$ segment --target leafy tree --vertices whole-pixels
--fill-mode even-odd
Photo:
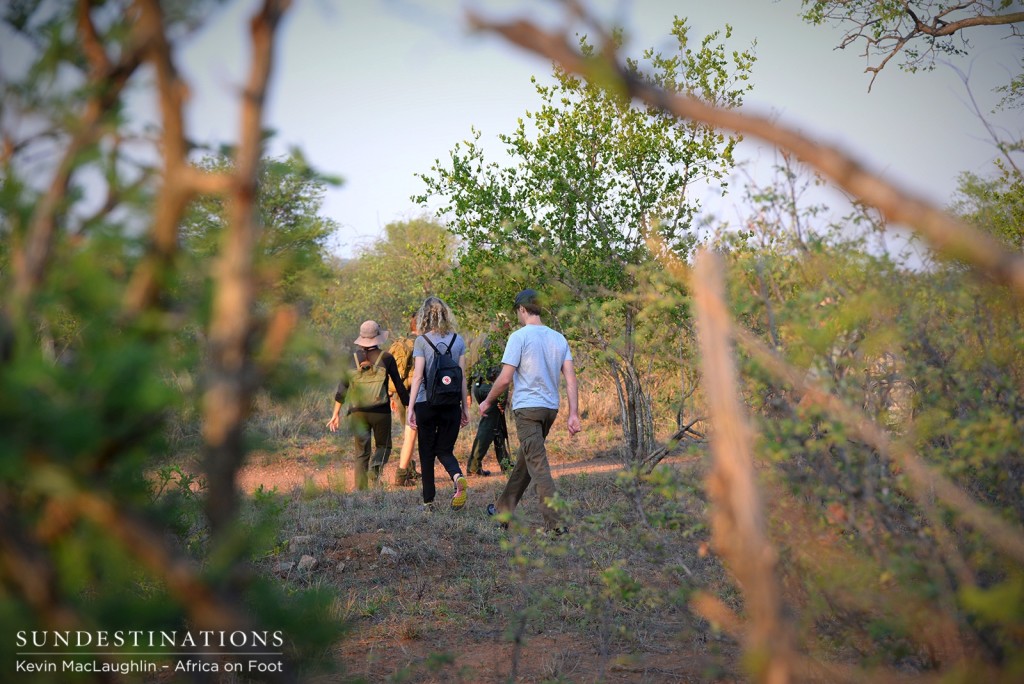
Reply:
[[[902,53],[904,58],[901,67],[911,72],[933,68],[936,59],[943,55],[957,56],[966,54],[970,46],[966,34],[985,27],[1003,27],[1013,38],[1021,37],[1019,25],[1024,21],[1024,12],[1017,11],[1014,0],[969,0],[965,2],[950,2],[942,0],[802,0],[803,18],[813,24],[833,23],[844,27],[846,32],[838,47],[844,48],[859,41],[864,41],[864,58],[878,60],[875,66],[868,66],[866,70],[872,74],[871,83],[892,58]]]
[[[993,179],[985,179],[975,174],[967,172],[961,175],[958,190],[958,195],[952,206],[953,210],[977,226],[1005,241],[1009,246],[1020,251],[1024,251],[1024,182],[1019,174],[1010,172],[1003,167],[1002,172]]]
[[[337,228],[336,222],[320,215],[326,184],[340,181],[319,175],[307,165],[299,154],[283,158],[262,160],[257,185],[256,208],[262,228],[258,250],[263,294],[269,301],[301,304],[307,311],[311,306],[312,297],[328,274],[326,241]],[[191,205],[181,228],[182,244],[185,253],[198,265],[204,264],[218,253],[224,235],[227,218],[224,197],[208,194],[199,198]],[[195,165],[206,173],[230,173],[234,168],[232,157],[224,154],[204,158]]]
[[[957,265],[933,264],[928,270],[909,270],[870,243],[879,224],[861,208],[837,221],[826,221],[827,208],[792,203],[795,168],[787,164],[775,182],[750,189],[750,230],[728,233],[720,243],[730,262],[730,302],[742,327],[763,338],[798,370],[887,428],[894,439],[908,439],[922,458],[1007,519],[1019,521],[1024,511],[1016,446],[1024,437],[1024,361],[1019,352],[1023,343],[1020,306],[1008,293],[986,286]],[[790,388],[766,377],[755,362],[744,367],[744,392],[757,422],[759,455],[776,464],[772,478],[813,509],[824,527],[842,531],[850,547],[841,581],[830,576],[830,566],[801,562],[798,545],[787,543],[785,570],[811,592],[811,600],[803,603],[807,625],[834,611],[817,612],[856,587],[861,609],[873,616],[873,647],[888,658],[931,647],[923,626],[940,615],[958,628],[980,671],[992,663],[1018,668],[1019,628],[1024,622],[1024,605],[1015,597],[1022,577],[1014,562],[992,552],[986,540],[973,530],[947,530],[948,516],[920,504],[901,467],[853,436],[837,421],[792,397]],[[900,610],[870,598],[873,589],[856,578],[885,576],[901,588]],[[860,626],[844,625],[841,640],[855,644]],[[804,643],[812,644],[821,636],[810,633]]]
[[[454,239],[444,226],[426,217],[389,223],[384,230],[384,236],[366,247],[354,258],[336,266],[333,281],[324,286],[313,314],[314,323],[320,330],[342,337],[353,334],[363,320],[374,319],[394,334],[405,334],[409,317],[428,295],[446,293],[455,247]]]
[[[692,224],[700,206],[690,192],[698,183],[721,179],[729,170],[736,141],[705,126],[677,120],[651,108],[635,106],[619,91],[584,81],[556,67],[553,85],[535,85],[542,104],[536,112],[528,112],[515,131],[499,136],[510,158],[506,165],[485,161],[478,134],[453,148],[449,165],[436,164],[430,174],[421,175],[428,189],[418,200],[425,204],[432,195],[443,199],[439,212],[462,242],[455,280],[466,285],[458,292],[464,304],[494,311],[505,309],[518,287],[538,287],[552,297],[553,311],[578,345],[587,345],[612,378],[619,398],[627,459],[645,459],[654,449],[654,425],[644,368],[653,361],[670,361],[676,345],[664,343],[679,332],[663,309],[654,284],[658,275],[652,272],[659,249],[685,255],[697,237]],[[749,51],[728,53],[721,40],[730,38],[730,29],[710,34],[693,47],[685,20],[675,20],[672,30],[676,50],[667,55],[648,50],[629,65],[636,77],[728,107],[740,105],[754,58]],[[579,45],[586,56],[594,52],[584,36]]]

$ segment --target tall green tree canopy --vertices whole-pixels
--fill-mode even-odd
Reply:
[[[322,279],[328,275],[327,262],[329,258],[326,247],[327,241],[337,228],[336,221],[320,215],[326,186],[340,181],[319,175],[309,167],[300,156],[294,154],[286,157],[264,159],[259,174],[256,198],[256,208],[261,227],[258,261],[265,286],[265,296],[276,301],[305,304],[308,309]],[[225,199],[220,196],[208,195],[199,198],[191,206],[181,229],[182,246],[185,252],[200,263],[205,263],[219,252],[227,220]],[[219,155],[204,158],[196,164],[203,171],[209,173],[229,173],[234,165],[231,157]]]
[[[377,321],[394,336],[406,333],[410,315],[426,297],[435,294],[446,297],[447,277],[451,270],[456,240],[444,226],[428,218],[417,218],[388,224],[382,237],[361,250],[355,258],[337,265],[333,279],[324,285],[313,313],[314,324],[321,330],[344,338],[356,331],[360,322],[369,319]]]
[[[636,106],[619,91],[575,77],[556,67],[552,85],[535,84],[542,106],[521,119],[515,131],[499,136],[509,157],[505,164],[485,160],[477,131],[472,139],[454,147],[448,164],[437,163],[423,178],[428,190],[416,199],[425,204],[434,196],[442,200],[437,212],[461,240],[457,281],[468,284],[458,294],[467,305],[493,310],[505,309],[517,288],[536,287],[573,304],[560,310],[563,326],[573,327],[581,339],[593,341],[619,387],[627,449],[631,455],[642,455],[652,448],[649,408],[636,367],[636,326],[644,308],[645,294],[640,290],[659,249],[685,254],[697,238],[693,223],[701,205],[690,193],[698,183],[720,181],[731,167],[736,140],[703,125],[677,120],[651,108]],[[710,34],[692,46],[686,21],[678,18],[672,27],[675,49],[668,55],[649,50],[629,65],[634,74],[674,91],[685,92],[726,107],[740,106],[754,58],[751,50],[728,52],[721,41],[730,37],[731,29]],[[593,55],[593,48],[583,36],[579,42],[584,55]]]

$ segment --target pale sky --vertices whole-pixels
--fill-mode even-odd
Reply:
[[[473,34],[467,30],[463,10],[468,5],[487,16],[517,16],[540,12],[539,20],[561,26],[559,3],[538,0],[461,2],[454,0],[295,0],[281,29],[278,58],[267,108],[267,125],[278,132],[270,152],[280,154],[292,146],[301,148],[315,167],[346,179],[342,188],[328,190],[323,212],[342,226],[333,249],[344,257],[381,235],[385,224],[423,213],[409,198],[424,188],[414,174],[428,172],[436,158],[445,159],[456,142],[469,138],[472,126],[480,130],[491,161],[506,161],[496,135],[513,131],[517,119],[540,104],[529,77],[548,78],[550,65],[494,36]],[[627,27],[626,51],[636,55],[645,47],[668,47],[673,14],[689,15],[693,42],[728,22],[735,28],[728,46],[740,51],[757,38],[757,57],[746,107],[753,112],[777,114],[780,120],[837,145],[901,185],[944,205],[950,198],[961,170],[987,173],[995,151],[966,101],[964,85],[948,65],[929,73],[903,74],[893,61],[877,79],[870,95],[860,46],[838,51],[839,29],[809,26],[799,19],[800,0],[596,1],[587,2],[604,19]],[[179,63],[193,90],[187,117],[192,138],[215,143],[231,143],[238,128],[237,92],[248,68],[247,19],[259,1],[237,0],[224,9],[179,50]],[[995,29],[975,33],[971,59],[957,65],[971,72],[971,88],[987,112],[997,101],[990,88],[1009,79],[1006,63],[1021,60],[1020,41],[999,40],[1006,32]],[[705,199],[707,211],[734,218],[738,191],[724,199]],[[769,164],[773,153],[748,140],[740,155]]]

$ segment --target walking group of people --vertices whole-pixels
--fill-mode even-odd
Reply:
[[[545,528],[560,534],[567,530],[551,503],[555,490],[544,442],[558,414],[560,378],[565,378],[569,414],[567,423],[570,436],[581,431],[576,374],[566,337],[543,324],[540,296],[534,289],[525,289],[516,296],[513,309],[521,327],[505,337],[509,324],[500,317],[473,351],[476,357],[467,374],[467,342],[457,333],[454,317],[448,305],[436,296],[427,298],[410,322],[410,334],[396,341],[387,352],[381,349],[389,334],[372,320],[361,324],[350,371],[343,375],[336,392],[333,413],[327,425],[333,433],[340,426],[342,406],[346,406],[356,448],[355,474],[356,488],[364,489],[379,479],[391,452],[391,411],[397,412],[404,425],[403,442],[395,482],[398,486],[410,486],[421,480],[424,510],[432,511],[436,495],[435,462],[439,461],[453,483],[451,509],[462,509],[468,500],[468,475],[489,476],[481,464],[492,443],[500,469],[509,478],[500,496],[486,508],[488,515],[512,514],[530,483],[535,481]],[[460,430],[468,424],[471,398],[479,405],[480,423],[464,474],[454,452]],[[520,443],[517,460],[511,460],[505,415],[511,386],[511,406]],[[422,472],[417,474],[411,451],[417,442]]]

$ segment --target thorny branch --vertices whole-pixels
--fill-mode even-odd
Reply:
[[[795,130],[777,124],[768,118],[713,106],[691,97],[663,90],[645,82],[622,65],[615,52],[612,41],[605,35],[602,52],[594,57],[586,57],[570,46],[565,36],[546,31],[527,21],[503,23],[490,22],[470,13],[469,20],[473,26],[501,34],[514,43],[552,60],[568,71],[584,77],[600,76],[605,82],[612,75],[635,98],[684,119],[695,120],[715,127],[758,137],[797,157],[853,196],[878,209],[890,223],[906,225],[917,231],[939,252],[948,257],[965,260],[980,274],[1008,287],[1020,300],[1024,301],[1024,255],[1007,250],[996,239],[939,209],[927,201],[900,188],[869,171],[843,151],[811,140]]]
[[[294,310],[281,308],[262,331],[262,347],[253,351],[256,329],[251,311],[254,300],[253,260],[259,234],[254,207],[257,171],[261,155],[263,101],[273,59],[274,32],[289,2],[285,0],[265,0],[262,10],[252,21],[253,67],[244,95],[241,137],[235,175],[204,175],[189,164],[182,108],[188,90],[176,71],[159,0],[135,0],[131,12],[132,35],[117,62],[108,57],[90,13],[94,3],[80,0],[77,17],[78,34],[88,65],[88,98],[47,189],[38,203],[20,242],[13,247],[15,317],[27,316],[31,298],[51,266],[50,256],[72,176],[81,152],[97,141],[131,77],[145,60],[154,67],[162,116],[163,182],[152,219],[150,252],[135,273],[124,300],[124,313],[131,319],[154,305],[177,247],[179,223],[190,199],[201,193],[228,193],[232,207],[225,255],[217,279],[211,353],[214,396],[207,401],[206,424],[214,429],[209,436],[240,435],[252,388],[260,374],[278,361],[297,319]],[[81,490],[50,498],[51,507],[59,508],[61,520],[85,519],[106,531],[146,568],[162,579],[188,612],[194,625],[246,630],[252,621],[238,608],[238,599],[208,584],[191,562],[164,544],[164,534],[96,492]],[[53,626],[76,625],[79,619],[60,602],[55,571],[42,546],[5,514],[7,489],[0,487],[0,571]],[[240,440],[209,440],[211,525],[216,533],[232,521],[235,510],[234,476],[244,454]],[[123,442],[105,443],[98,457],[101,464],[137,436],[130,433]],[[5,138],[1,162],[6,164],[17,149],[14,142]]]
[[[188,204],[197,194],[223,192],[227,187],[227,177],[201,173],[188,163],[188,144],[185,133],[183,106],[188,94],[187,86],[181,79],[173,60],[159,3],[155,0],[136,0],[139,19],[136,28],[146,47],[146,58],[156,71],[162,123],[163,183],[156,201],[147,254],[133,275],[132,281],[126,291],[124,309],[128,317],[133,317],[154,304],[160,291],[164,273],[171,266],[177,250],[179,224]]]
[[[243,92],[240,138],[228,195],[228,224],[218,266],[209,341],[209,365],[207,389],[204,396],[204,419],[205,463],[208,479],[207,514],[214,534],[223,531],[235,516],[238,498],[235,476],[244,459],[243,428],[250,409],[251,396],[258,382],[259,374],[253,360],[251,345],[254,329],[255,278],[254,261],[260,230],[255,208],[256,185],[262,149],[263,106],[273,61],[275,30],[289,4],[288,0],[265,0],[263,8],[251,21],[252,59],[248,81]]]
[[[23,239],[16,231],[11,257],[14,277],[14,290],[12,300],[15,318],[20,318],[28,309],[30,300],[43,279],[50,260],[61,214],[71,180],[80,153],[92,144],[102,132],[104,119],[141,63],[145,42],[144,37],[138,37],[127,46],[119,61],[112,63],[97,43],[95,29],[88,14],[88,2],[81,0],[78,25],[83,33],[83,43],[91,66],[87,86],[90,95],[78,120],[76,129],[68,143],[45,192],[36,204]]]
[[[783,619],[781,593],[775,573],[777,555],[766,536],[761,497],[754,470],[751,432],[738,395],[738,378],[732,353],[730,317],[726,307],[723,269],[719,255],[704,251],[697,256],[692,282],[699,343],[710,412],[716,428],[711,444],[714,462],[706,484],[713,503],[712,524],[713,543],[736,577],[743,591],[751,625],[746,637],[746,650],[762,664],[756,680],[772,684],[787,682],[793,677],[793,651],[790,628]]]

